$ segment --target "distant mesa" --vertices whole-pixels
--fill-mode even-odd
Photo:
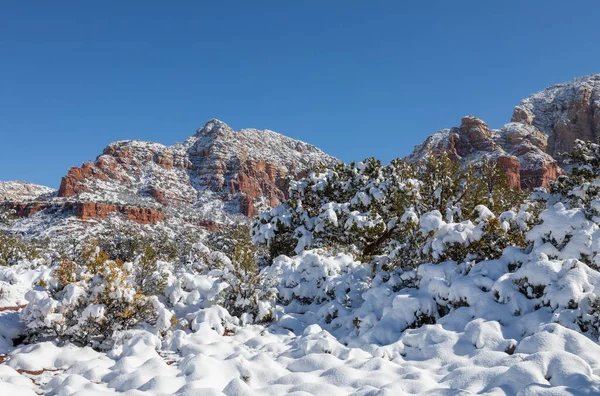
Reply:
[[[19,181],[0,181],[0,201],[10,200],[29,201],[37,199],[41,199],[52,196],[56,194],[56,190],[49,187],[27,182]]]

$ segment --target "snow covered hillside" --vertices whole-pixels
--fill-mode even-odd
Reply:
[[[11,348],[10,339],[26,331],[18,321],[18,313],[11,308],[0,313],[2,341],[0,352],[6,355],[0,369],[2,394],[33,395],[37,392],[52,394],[109,394],[136,390],[149,394],[221,394],[234,395],[307,393],[316,395],[377,394],[595,394],[600,391],[600,347],[595,338],[582,334],[576,320],[600,291],[600,273],[576,259],[549,259],[549,247],[539,239],[551,229],[554,235],[579,234],[562,251],[597,244],[597,224],[585,220],[579,211],[570,211],[560,205],[549,209],[543,218],[560,220],[542,223],[529,234],[537,246],[529,254],[510,250],[499,260],[468,264],[447,263],[421,266],[414,275],[417,287],[395,290],[394,282],[372,274],[349,256],[328,257],[309,251],[293,259],[281,258],[268,270],[283,296],[321,297],[322,303],[279,305],[276,322],[271,325],[242,326],[221,307],[210,304],[220,281],[216,274],[177,273],[170,276],[169,285],[157,304],[185,323],[161,338],[152,328],[121,333],[110,353],[96,352],[92,348],[46,341]],[[13,307],[34,302],[25,315],[49,313],[42,299],[28,291],[49,276],[50,268],[25,263],[2,270],[2,305]],[[363,286],[351,296],[353,305],[327,324],[327,316],[344,304],[346,297],[329,300],[327,291],[350,287]],[[437,318],[437,323],[410,329],[422,314]],[[459,303],[450,313],[439,319],[439,304]],[[588,317],[597,322],[597,311]],[[517,270],[509,269],[522,262]]]
[[[246,230],[225,231],[190,241],[169,242],[169,238],[131,233],[111,234],[80,246],[51,246],[0,270],[0,388],[3,394],[26,395],[152,394],[260,395],[264,394],[359,395],[563,395],[600,394],[600,206],[600,145],[582,143],[570,158],[573,173],[558,180],[549,193],[537,192],[529,198],[517,195],[509,200],[502,185],[493,203],[486,194],[471,202],[481,187],[503,176],[492,168],[481,168],[478,179],[453,167],[461,183],[446,184],[448,197],[427,188],[450,176],[430,171],[445,160],[433,157],[416,169],[402,161],[386,166],[374,162],[343,166],[302,179],[292,186],[290,199],[259,218],[253,227],[254,245]],[[296,253],[274,256],[288,236]],[[384,236],[390,240],[373,248],[372,239]],[[405,212],[397,226],[388,217]],[[389,207],[387,202],[405,202],[408,207]],[[336,196],[338,202],[323,206],[322,202]],[[322,207],[324,215],[311,209]],[[446,207],[445,215],[435,208]]]
[[[56,190],[48,187],[26,182],[18,181],[0,181],[0,201],[6,200],[17,201],[28,201],[38,199],[48,198],[52,196],[56,193]]]
[[[131,227],[152,226],[158,233],[162,229],[180,228],[181,224],[210,229],[233,223],[248,223],[248,218],[279,204],[285,198],[288,178],[298,177],[321,165],[330,166],[339,161],[311,145],[268,130],[244,129],[236,132],[223,122],[213,118],[184,142],[168,146],[156,143],[130,140],[110,143],[94,162],[86,162],[80,167],[71,168],[63,178],[58,191],[27,183],[15,182],[0,182],[0,210],[5,209],[14,213],[13,221],[0,227],[13,234],[24,234],[34,238],[94,235],[113,223],[130,220]]]

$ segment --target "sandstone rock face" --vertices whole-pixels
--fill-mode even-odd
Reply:
[[[209,217],[223,216],[229,213],[239,213],[251,217],[260,211],[279,204],[286,195],[286,177],[296,175],[320,164],[333,165],[337,160],[311,145],[289,138],[268,130],[246,129],[236,132],[224,123],[213,119],[184,142],[171,146],[139,141],[121,141],[110,144],[94,162],[84,163],[80,168],[71,168],[62,180],[58,196],[96,202],[122,202],[132,206],[140,205],[195,210]]]
[[[30,202],[8,201],[3,202],[3,206],[10,210],[13,210],[15,215],[19,217],[28,217],[36,213],[46,209],[52,206],[52,204],[48,202]]]
[[[128,219],[133,221],[139,224],[152,224],[163,220],[165,217],[164,213],[158,210],[149,208],[131,207],[119,207],[119,211],[125,214]]]
[[[559,153],[571,150],[576,139],[595,141],[600,135],[600,73],[575,79],[569,82],[555,85],[541,91],[521,101],[520,105],[516,107],[513,114],[512,121],[526,123],[534,126],[548,138],[547,152],[555,157]]]
[[[511,185],[523,188],[546,187],[562,173],[559,154],[571,150],[576,139],[596,141],[600,135],[600,74],[595,74],[550,87],[525,99],[514,109],[511,121],[499,130],[490,130],[482,120],[471,116],[463,118],[460,127],[442,130],[427,138],[425,142],[415,147],[414,151],[406,158],[410,161],[417,161],[429,150],[437,151],[446,149],[452,157],[465,163],[479,161],[485,157],[496,161],[501,168],[505,170]]]
[[[139,224],[152,224],[165,219],[165,214],[158,210],[150,208],[146,208],[116,205],[94,202],[70,201],[45,201],[39,202],[35,201],[29,202],[7,201],[2,204],[9,209],[14,210],[15,215],[19,217],[28,217],[46,209],[65,210],[71,213],[82,220],[103,219],[111,215],[120,214],[124,215],[127,219]]]
[[[490,130],[485,122],[473,116],[463,117],[460,127],[442,130],[427,138],[425,142],[415,148],[412,154],[406,159],[415,163],[429,151],[447,151],[451,157],[464,163],[476,163],[486,158],[497,163],[505,172],[511,187],[529,188],[538,187],[547,187],[561,172],[557,162],[552,156],[546,153],[547,137],[535,127],[526,123],[516,122],[507,123],[501,130]]]
[[[496,162],[497,166],[503,170],[507,177],[509,186],[512,188],[521,188],[521,179],[520,162],[519,158],[509,154],[506,155],[500,155],[496,158]]]

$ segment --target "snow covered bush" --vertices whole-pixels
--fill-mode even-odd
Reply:
[[[349,255],[341,255],[334,257],[327,256],[318,251],[305,251],[293,258],[282,256],[278,257],[272,265],[264,269],[263,274],[268,282],[277,286],[280,302],[288,306],[293,305],[290,309],[299,312],[309,310],[311,304],[318,304],[329,303],[327,309],[330,316],[337,316],[338,311],[349,309],[360,305],[362,292],[369,288],[371,272],[361,263],[356,261]]]
[[[590,333],[596,340],[600,340],[600,296],[591,296],[586,299],[582,305],[582,310],[578,318],[577,322],[580,328],[583,333]]]
[[[480,177],[486,182],[468,191],[488,198],[480,199],[470,195],[456,205],[451,197],[461,191],[456,185],[467,185],[479,171],[497,172],[489,163],[484,163],[471,175],[469,170],[456,180],[446,168],[435,170],[435,163],[426,164],[427,172],[444,174],[423,182],[427,177],[417,169],[411,194],[400,194],[386,201],[391,171],[383,177],[378,163],[373,162],[345,170],[356,177],[340,179],[333,171],[313,175],[299,181],[289,201],[261,217],[253,226],[254,241],[266,244],[279,237],[301,248],[295,257],[280,256],[262,273],[277,287],[283,310],[277,310],[279,324],[288,328],[296,327],[298,318],[325,328],[345,343],[359,345],[366,343],[387,344],[396,342],[406,330],[440,322],[460,327],[462,317],[481,318],[495,331],[506,326],[515,334],[532,335],[540,322],[555,322],[597,340],[600,333],[600,238],[599,217],[593,213],[595,199],[582,199],[581,190],[589,195],[594,189],[580,186],[594,185],[597,176],[590,175],[585,179],[563,177],[558,183],[572,183],[562,192],[554,186],[551,194],[539,193],[540,201],[527,201],[520,194],[504,197],[487,188],[495,177]],[[368,245],[368,232],[381,236],[395,228],[368,266],[360,262]],[[494,347],[509,354],[514,351],[516,340],[501,338],[493,343]],[[365,222],[366,232],[361,233],[356,228],[339,226],[360,215]],[[484,345],[479,325],[472,325],[469,330],[478,345]],[[344,251],[354,254],[336,254],[335,240],[352,246]],[[377,187],[381,194],[359,194]],[[400,202],[399,209],[394,213],[389,207]],[[434,204],[421,203],[424,196]],[[359,214],[349,214],[363,205]],[[336,197],[344,198],[347,202],[340,204]],[[588,154],[585,161],[597,161]],[[329,188],[340,191],[328,195]],[[355,231],[357,243],[351,243]]]
[[[181,296],[194,292],[189,284],[195,284],[199,282],[203,284],[210,284],[210,290],[201,295],[204,300],[203,306],[212,305],[218,305],[226,309],[229,314],[240,319],[245,323],[269,322],[272,318],[274,304],[277,298],[277,291],[261,272],[261,256],[252,242],[247,227],[234,226],[222,230],[204,241],[207,245],[199,242],[195,243],[190,250],[186,265],[179,268],[177,275],[184,277],[189,280],[173,283],[168,289],[169,299],[172,303],[180,300]],[[190,282],[190,277],[200,278]],[[197,300],[192,296],[188,296],[192,300]]]
[[[420,263],[448,259],[463,260],[470,256],[484,258],[497,257],[507,245],[524,243],[524,232],[533,222],[530,215],[527,219],[524,193],[509,188],[503,173],[491,161],[484,161],[478,166],[463,170],[445,154],[430,153],[420,164],[414,165],[398,159],[385,166],[372,158],[357,164],[340,164],[333,168],[313,173],[291,184],[289,199],[279,206],[261,215],[253,224],[251,231],[255,243],[268,246],[273,258],[280,254],[293,255],[306,249],[321,248],[333,254],[350,253],[359,260],[367,262],[379,256],[387,256],[389,265],[413,268]],[[461,248],[452,252],[445,245],[461,243]],[[434,242],[448,252],[443,256],[438,248],[432,247]]]
[[[133,262],[134,274],[134,278],[137,290],[148,296],[161,294],[166,287],[168,274],[160,270],[158,259],[158,255],[154,248],[150,244],[146,244],[143,249],[143,253],[137,256]]]
[[[240,227],[234,229],[231,234],[231,243],[232,247],[230,257],[225,256],[213,261],[220,264],[219,268],[215,268],[212,273],[217,274],[222,281],[221,291],[217,296],[216,303],[226,308],[230,314],[250,323],[254,321],[263,322],[271,320],[272,316],[272,304],[276,297],[275,291],[261,274],[259,266],[257,262],[258,258],[256,249],[253,244],[246,228]]]
[[[18,237],[13,236],[0,232],[0,265],[12,265],[16,264],[21,260],[32,260],[38,257],[39,253],[35,246],[30,242]]]
[[[438,211],[432,211],[420,217],[420,233],[426,236],[422,251],[427,254],[422,262],[433,262],[454,261],[458,262],[487,260],[500,257],[506,247],[511,246],[525,247],[528,243],[526,239],[526,234],[531,224],[532,214],[528,211],[529,205],[523,205],[518,213],[513,211],[504,212],[498,218],[486,206],[478,205],[474,210],[479,216],[472,221],[468,220],[458,223],[446,223]]]
[[[600,145],[596,143],[576,140],[573,150],[569,153],[563,154],[563,159],[566,165],[568,171],[566,175],[561,175],[553,185],[551,191],[552,194],[559,195],[562,201],[571,207],[583,209],[588,219],[592,219],[597,222],[600,218]]]
[[[163,233],[154,233],[133,227],[122,225],[114,225],[97,237],[98,245],[101,249],[109,253],[111,259],[127,262],[131,262],[146,251],[149,245],[154,251],[158,259],[166,261],[173,261],[177,259],[179,255],[178,244],[172,237]]]
[[[320,173],[314,173],[296,182],[292,182],[290,188],[290,197],[283,204],[260,216],[259,220],[253,224],[252,232],[254,240],[268,245],[273,257],[282,254],[290,255],[300,252],[306,248],[318,247],[336,251],[347,249],[355,249],[350,253],[366,254],[375,253],[390,237],[395,227],[387,222],[395,219],[399,220],[398,210],[403,211],[405,206],[409,206],[418,194],[418,181],[413,179],[411,166],[401,161],[396,161],[384,168],[378,160],[369,159],[359,164],[341,164]],[[392,200],[398,203],[394,206],[389,205]]]
[[[92,243],[83,249],[82,262],[78,263],[65,258],[55,268],[45,287],[39,287],[26,293],[28,304],[20,315],[28,330],[28,341],[34,341],[41,338],[49,338],[69,341],[98,348],[109,348],[116,333],[120,331],[130,329],[144,323],[154,323],[158,316],[156,308],[157,300],[149,295],[161,292],[158,283],[153,283],[156,271],[149,273],[150,269],[156,270],[155,264],[145,264],[138,268],[130,263],[126,264],[119,260],[111,260],[109,254]],[[144,257],[140,260],[151,262],[152,258]]]

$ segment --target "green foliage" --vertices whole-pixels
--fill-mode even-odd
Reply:
[[[248,232],[248,230],[239,228],[234,231],[233,238],[235,243],[231,255],[232,262],[237,270],[245,274],[258,273],[258,266],[256,262],[256,256],[257,252],[256,248],[253,244]]]
[[[47,297],[39,301],[31,301],[23,313],[24,321],[29,329],[28,340],[33,341],[41,337],[52,337],[102,349],[110,346],[114,332],[133,328],[141,323],[153,323],[158,316],[150,296],[161,292],[164,287],[164,278],[156,268],[156,258],[151,247],[147,246],[145,252],[139,259],[140,264],[130,269],[120,260],[112,260],[109,253],[99,248],[96,240],[84,244],[80,259],[76,262],[64,256],[54,270],[49,281],[45,283]],[[42,305],[48,305],[50,300],[53,308],[49,310]]]
[[[17,217],[16,216],[15,211],[6,206],[1,203],[0,204],[0,224],[8,224],[13,220]]]
[[[320,248],[332,254],[351,253],[359,260],[366,262],[386,256],[385,267],[415,268],[420,263],[445,259],[497,258],[508,245],[526,246],[523,229],[512,221],[496,220],[481,225],[486,229],[486,236],[474,245],[448,246],[447,255],[432,257],[425,247],[434,235],[420,232],[420,217],[437,210],[447,222],[482,222],[478,208],[484,205],[498,216],[507,211],[518,212],[527,199],[527,193],[510,187],[506,176],[493,160],[483,159],[480,163],[463,168],[446,153],[430,152],[416,165],[397,159],[385,166],[371,157],[360,163],[339,164],[330,169],[324,169],[319,173],[313,172],[306,177],[290,184],[290,196],[282,205],[262,215],[253,224],[251,233],[255,242],[268,248],[271,259],[281,254],[290,256],[307,248]]]
[[[222,290],[217,299],[217,303],[225,307],[231,315],[243,318],[251,314],[252,320],[263,322],[273,319],[272,312],[264,310],[276,297],[276,291],[266,285],[260,273],[260,269],[257,262],[259,258],[257,250],[251,239],[247,227],[235,227],[225,232],[226,246],[226,250],[229,254],[230,262],[222,262],[224,266],[221,276],[227,287]]]
[[[147,296],[154,295],[158,295],[162,293],[166,286],[168,277],[166,273],[161,273],[158,264],[158,255],[150,243],[146,243],[143,249],[143,252],[135,263],[135,282],[138,290]]]
[[[485,157],[480,163],[472,167],[473,169],[469,171],[470,175],[472,188],[464,197],[464,205],[471,214],[476,206],[480,205],[484,205],[494,213],[500,214],[504,211],[518,209],[527,199],[529,195],[529,191],[523,191],[518,188],[511,188],[507,177],[503,170],[499,168],[495,162]]]
[[[178,243],[165,234],[148,234],[134,228],[123,226],[115,226],[98,236],[98,246],[109,253],[111,259],[126,262],[134,261],[139,255],[144,254],[149,244],[156,253],[156,258],[160,260],[173,261],[179,258],[180,252]]]
[[[457,162],[452,160],[446,152],[440,153],[428,153],[417,165],[417,178],[422,182],[420,190],[421,199],[419,208],[421,213],[436,210],[443,214],[454,211],[458,221],[469,220],[474,220],[478,215],[475,209],[478,205],[483,205],[490,209],[493,213],[500,214],[505,211],[518,209],[523,202],[528,198],[528,193],[517,188],[511,188],[507,177],[503,171],[497,166],[496,162],[485,157],[478,163],[470,164],[463,170]]]
[[[507,230],[502,228],[502,224],[498,218],[494,217],[485,220],[480,223],[482,226],[482,236],[481,238],[466,245],[458,243],[449,244],[443,254],[437,261],[446,261],[451,260],[459,262],[466,261],[479,261],[496,259],[500,257],[507,246],[515,246],[523,248],[527,246],[526,233],[514,224]]]
[[[444,215],[447,209],[455,206],[460,203],[463,199],[473,187],[476,181],[472,172],[473,168],[469,167],[467,172],[461,171],[460,164],[455,161],[451,160],[446,152],[436,153],[430,152],[418,163],[415,173],[415,178],[421,181],[419,192],[421,199],[417,208],[417,212],[424,213],[433,210],[437,210]]]
[[[30,242],[18,237],[2,233],[0,233],[0,265],[15,265],[21,260],[32,260],[39,257],[39,253],[35,246]]]
[[[590,334],[598,340],[600,337],[600,298],[596,297],[588,301],[588,306],[582,316],[579,320],[578,323],[582,332],[587,333],[592,333]]]
[[[585,209],[586,215],[590,218],[596,216],[600,216],[600,207],[591,204],[600,197],[600,185],[597,181],[600,176],[600,145],[596,143],[576,140],[573,150],[569,153],[562,154],[568,173],[560,176],[552,186],[551,193],[558,195],[572,207]]]

